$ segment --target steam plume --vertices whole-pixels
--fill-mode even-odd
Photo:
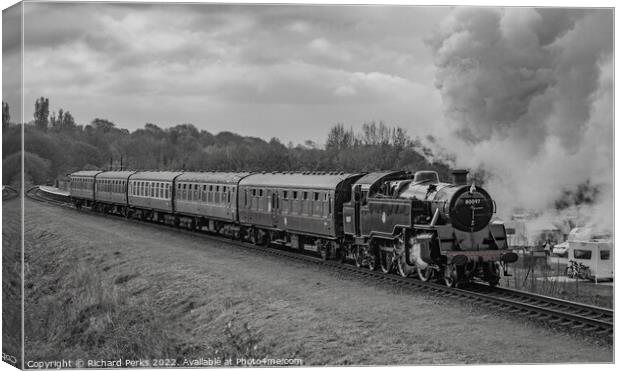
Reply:
[[[447,17],[429,42],[435,53],[436,73],[436,86],[440,90],[445,108],[446,124],[452,135],[443,145],[455,152],[457,165],[483,170],[490,175],[487,186],[497,200],[499,208],[506,218],[513,209],[519,207],[543,213],[555,210],[559,199],[576,192],[585,185],[596,190],[587,211],[592,223],[603,223],[610,228],[612,216],[612,183],[613,123],[612,119],[613,59],[613,21],[612,10],[571,10],[522,8],[492,9],[458,8]]]

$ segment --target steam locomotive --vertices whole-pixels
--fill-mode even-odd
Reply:
[[[248,173],[160,171],[79,171],[69,175],[71,199],[77,208],[88,207],[100,212],[168,224],[193,230],[205,231],[262,245],[273,243],[287,246],[292,249],[308,250],[328,259],[348,260],[372,270],[378,269],[387,274],[394,271],[403,276],[418,276],[423,282],[431,279],[442,280],[450,287],[470,283],[475,277],[495,286],[499,282],[501,270],[506,274],[508,264],[517,260],[517,255],[508,249],[504,225],[490,220],[495,212],[495,203],[483,188],[467,183],[467,171],[453,171],[454,183],[441,183],[435,171],[419,171],[415,173],[400,171],[347,174],[340,172],[298,172]]]

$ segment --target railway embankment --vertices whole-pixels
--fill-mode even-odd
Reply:
[[[379,282],[370,283],[327,271],[319,266],[312,266],[229,246],[225,244],[143,225],[126,223],[122,219],[98,216],[26,200],[26,359],[97,356],[101,358],[138,357],[172,358],[178,362],[217,358],[247,358],[300,359],[305,365],[340,364],[428,364],[574,362],[611,362],[613,355],[611,347],[599,345],[479,308],[424,294],[417,295]]]

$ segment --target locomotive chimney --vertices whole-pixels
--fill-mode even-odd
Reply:
[[[453,184],[458,185],[465,185],[467,184],[467,180],[468,170],[462,169],[457,169],[459,170],[454,170],[452,171],[453,179]]]

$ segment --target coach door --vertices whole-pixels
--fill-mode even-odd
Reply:
[[[272,226],[277,228],[278,224],[279,202],[278,194],[277,191],[273,190],[269,190],[268,207],[269,212],[270,210],[271,216]]]

